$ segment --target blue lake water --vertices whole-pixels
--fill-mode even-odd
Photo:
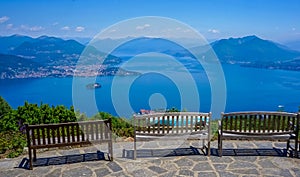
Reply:
[[[188,92],[184,95],[190,97],[188,100],[191,104],[186,107],[182,107],[181,98],[182,93],[178,88],[178,84],[183,85],[187,88],[191,87],[185,78],[178,73],[175,84],[172,79],[160,74],[151,73],[138,76],[128,76],[124,77],[120,76],[113,76],[97,77],[95,82],[99,82],[102,86],[101,88],[92,90],[86,88],[86,84],[92,81],[87,78],[82,78],[82,84],[77,85],[73,85],[73,78],[49,78],[27,79],[0,80],[0,95],[14,108],[24,104],[24,101],[37,104],[44,103],[51,105],[64,105],[68,107],[74,104],[74,97],[79,103],[74,107],[90,116],[96,113],[93,107],[94,101],[98,111],[103,111],[108,112],[114,115],[119,115],[120,109],[128,107],[128,103],[132,109],[125,113],[127,117],[141,109],[153,109],[177,107],[177,108],[184,108],[190,111],[201,111],[206,112],[211,110],[211,86],[204,72],[193,74],[197,87],[199,95],[200,105],[193,106],[194,95]],[[283,105],[286,111],[296,112],[300,103],[300,72],[290,71],[261,69],[241,67],[237,65],[222,65],[226,82],[226,103],[224,112],[239,111],[277,111],[279,105]],[[79,95],[73,95],[73,86],[79,89]],[[124,90],[127,100],[124,100],[121,94]],[[130,80],[132,81],[126,93],[126,88]]]

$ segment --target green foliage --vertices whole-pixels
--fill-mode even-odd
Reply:
[[[64,106],[60,105],[55,107],[55,106],[50,107],[48,104],[42,104],[39,106],[36,104],[31,104],[27,102],[25,102],[24,106],[19,106],[16,110],[12,110],[11,112],[7,114],[1,119],[0,120],[0,132],[3,131],[13,130],[14,131],[19,131],[17,130],[23,131],[24,122],[32,125],[35,124],[41,124],[58,123],[71,122],[76,121],[76,117],[74,112],[74,108],[72,106],[69,110]]]
[[[36,104],[31,104],[27,102],[22,106],[19,106],[16,110],[12,110],[8,104],[4,102],[0,96],[1,111],[5,110],[5,114],[0,119],[0,156],[7,157],[15,157],[21,154],[23,150],[26,145],[26,140],[24,126],[25,123],[32,124],[42,124],[57,123],[72,122],[76,121],[76,117],[74,112],[74,108],[72,106],[69,110],[64,106],[60,105],[51,107],[47,104],[42,104],[39,106]]]
[[[11,158],[19,156],[21,153],[22,155],[23,150],[26,145],[26,139],[25,135],[19,132],[15,131],[6,131],[0,133],[0,157],[6,157]]]
[[[0,119],[10,112],[11,112],[12,108],[10,106],[5,100],[4,98],[0,96]]]
[[[126,119],[113,116],[111,114],[103,112],[99,112],[99,113],[93,116],[92,119],[94,120],[98,120],[111,119],[112,123],[112,130],[117,136],[122,137],[133,137],[134,135],[134,128],[132,124],[129,120]]]
[[[170,109],[166,110],[166,112],[180,112],[177,108],[173,107]]]

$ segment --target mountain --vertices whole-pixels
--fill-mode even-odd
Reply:
[[[296,40],[292,41],[286,42],[283,44],[290,48],[294,50],[300,51],[300,40]]]
[[[131,39],[115,48],[112,54],[118,56],[134,56],[145,53],[152,52],[163,53],[172,55],[179,52],[183,52],[185,49],[176,43],[167,39],[159,38],[139,37],[141,38]]]
[[[266,63],[271,62],[281,62],[296,59],[300,56],[300,52],[298,51],[291,50],[284,46],[275,43],[271,41],[261,39],[256,36],[249,36],[241,38],[236,38],[222,39],[218,41],[213,42],[211,45],[219,59],[223,62],[230,63],[245,63],[262,62]]]
[[[30,58],[44,65],[52,65],[56,63],[56,65],[66,65],[76,63],[81,53],[85,47],[85,46],[81,44],[74,40],[65,40],[58,38],[45,36],[41,36],[41,37],[33,39],[29,41],[26,41],[21,44],[10,51],[10,53],[15,55],[24,57],[25,58]]]
[[[42,65],[33,61],[30,59],[28,59],[12,55],[2,54],[0,54],[0,78],[16,78],[17,74],[19,76],[26,74],[24,75],[29,75],[37,71],[40,67],[41,69]]]
[[[11,36],[0,36],[0,53],[7,54],[11,53],[12,49],[13,50],[18,46],[24,42],[33,40],[33,38],[27,36],[17,35],[13,35]]]
[[[0,37],[0,46],[2,46],[2,53],[0,57],[1,62],[0,73],[0,78],[15,78],[38,77],[46,77],[51,76],[60,77],[73,76],[74,74],[82,76],[91,76],[96,74],[103,75],[112,71],[109,67],[113,67],[121,62],[121,59],[112,55],[105,56],[108,54],[102,52],[91,46],[87,47],[80,43],[74,40],[65,40],[57,37],[41,36],[37,38],[33,38],[25,36],[13,35],[14,36]],[[102,64],[102,60],[106,56],[105,60]],[[78,68],[76,73],[74,72],[76,67]],[[80,56],[84,59],[79,61]],[[85,51],[84,55],[81,55],[83,51]],[[131,74],[129,71],[125,74]],[[103,64],[103,68],[99,66]]]
[[[66,40],[55,37],[43,36],[36,38],[32,38],[27,36],[13,35],[14,36],[0,37],[0,78],[49,77],[47,76],[63,77],[77,75],[81,76],[106,75],[114,75],[119,68],[118,65],[134,56],[150,52],[163,53],[175,57],[188,68],[198,69],[195,58],[189,51],[204,54],[209,48],[209,46],[200,46],[187,49],[173,41],[160,38],[155,38],[143,37],[134,39],[129,38],[123,39],[105,39],[97,41],[88,46],[86,46],[72,39]],[[300,70],[300,51],[292,50],[285,46],[267,40],[261,39],[256,36],[248,36],[240,38],[221,39],[210,44],[221,62],[226,63],[237,64],[248,67],[256,67],[272,69]],[[129,41],[119,46],[109,54],[103,63],[101,62],[107,54],[105,52],[97,50],[101,47],[118,44],[124,40]],[[134,74],[124,70],[125,71],[119,72],[127,75]],[[80,57],[84,59],[79,61]],[[81,54],[84,50],[84,55]]]

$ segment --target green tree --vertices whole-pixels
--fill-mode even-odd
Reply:
[[[10,105],[8,104],[4,98],[0,96],[0,119],[3,117],[8,113],[12,111],[12,109]]]
[[[177,108],[173,107],[172,108],[167,110],[166,112],[180,112]]]
[[[41,104],[40,106],[36,104],[31,104],[27,102],[22,106],[19,106],[16,110],[12,110],[9,114],[7,114],[1,119],[0,120],[0,131],[7,130],[11,130],[15,131],[19,130],[23,131],[24,126],[24,122],[32,125],[35,124],[42,124],[57,123],[72,122],[76,121],[76,117],[74,112],[74,108],[72,107],[69,109],[64,106],[60,105],[55,107],[55,106],[50,107],[48,104]]]

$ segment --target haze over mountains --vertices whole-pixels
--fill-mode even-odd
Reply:
[[[82,52],[86,46],[74,40],[65,40],[60,38],[44,36],[33,38],[26,36],[14,35],[10,36],[0,37],[0,79],[11,78],[16,78],[55,77],[64,77],[76,74],[75,67]],[[235,38],[223,39],[210,43],[219,59],[223,63],[238,64],[243,66],[293,70],[300,71],[300,51],[292,50],[280,44],[275,43],[271,41],[261,39],[256,36],[248,36],[241,38]],[[189,55],[187,51],[179,48],[178,45],[170,43],[158,38],[140,38],[134,42],[123,45],[116,51],[109,56],[105,63],[105,67],[101,67],[102,70],[99,70],[99,66],[95,66],[93,62],[84,70],[99,75],[114,75],[118,69],[115,66],[123,61],[121,55],[134,55],[143,52],[151,51],[164,53],[178,57]],[[102,58],[106,55],[101,51],[97,51],[96,48],[89,46],[89,52],[96,58]],[[99,45],[109,45],[115,41],[111,39],[100,41]],[[135,74],[123,70],[120,75]],[[76,75],[90,76],[88,72],[78,73]]]

